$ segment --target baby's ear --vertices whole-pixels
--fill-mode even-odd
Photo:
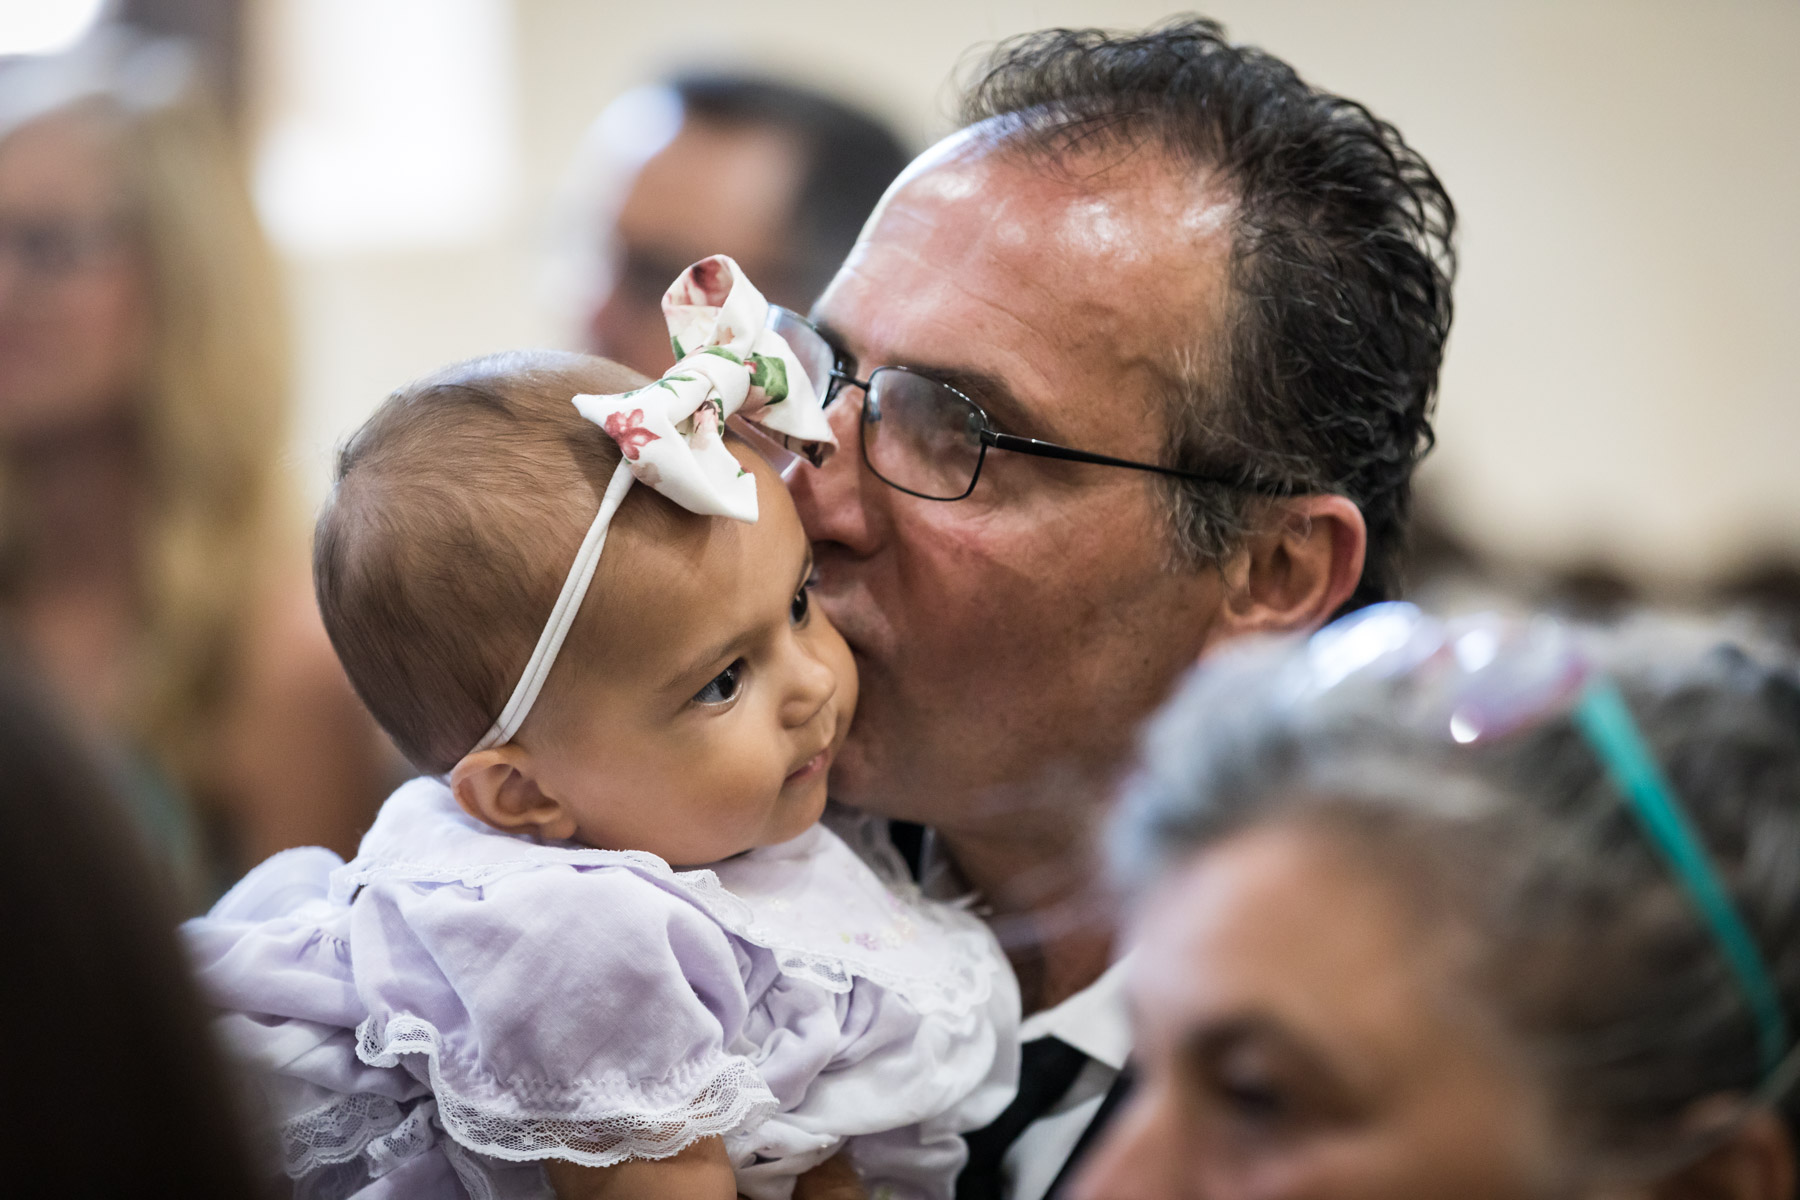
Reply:
[[[529,832],[549,839],[564,840],[575,836],[575,821],[562,802],[545,795],[537,785],[529,752],[512,743],[471,753],[462,758],[450,772],[450,785],[457,802],[469,815],[499,830],[512,833]]]

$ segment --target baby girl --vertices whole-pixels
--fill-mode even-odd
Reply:
[[[394,793],[349,864],[321,849],[289,851],[262,864],[186,932],[230,1045],[253,1065],[299,1194],[311,1196],[789,1196],[797,1176],[843,1151],[872,1195],[949,1197],[964,1153],[959,1133],[990,1121],[1010,1097],[1019,999],[992,935],[966,911],[926,901],[856,824],[837,822],[857,848],[823,825],[827,772],[851,721],[858,681],[846,643],[809,601],[810,547],[776,469],[724,425],[757,422],[769,443],[819,457],[833,446],[815,383],[771,324],[771,307],[723,256],[693,266],[663,300],[681,364],[650,387],[614,364],[572,355],[512,354],[455,367],[394,394],[344,448],[315,539],[316,590],[332,640],[365,703],[424,776]]]

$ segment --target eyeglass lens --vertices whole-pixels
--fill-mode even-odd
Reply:
[[[979,434],[986,422],[976,406],[946,385],[902,367],[882,367],[871,373],[862,412],[861,433],[865,462],[878,477],[894,487],[929,499],[952,500],[968,495],[980,466],[983,450]],[[806,320],[777,305],[771,311],[770,328],[783,337],[811,379],[822,400],[829,402],[842,379],[833,379],[839,359],[833,346]]]
[[[888,484],[923,497],[951,501],[969,493],[984,454],[979,432],[986,426],[979,409],[948,386],[900,367],[880,368],[871,375],[862,419],[862,439],[865,458],[871,470]]]
[[[771,306],[768,328],[784,339],[813,384],[821,403],[829,402],[837,358],[835,351],[828,341],[805,319],[780,306]]]
[[[783,338],[807,375],[822,403],[829,403],[837,358],[834,349],[812,325],[791,311],[779,306],[771,306],[768,328]],[[797,470],[803,458],[757,425],[735,415],[727,421],[727,426],[751,444],[777,471],[785,481]]]

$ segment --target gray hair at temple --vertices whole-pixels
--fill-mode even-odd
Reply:
[[[1635,1169],[1696,1156],[1708,1147],[1682,1122],[1697,1101],[1716,1096],[1750,1097],[1771,1082],[1758,1051],[1758,1025],[1715,935],[1651,844],[1572,718],[1553,714],[1496,740],[1465,745],[1420,726],[1403,675],[1370,685],[1351,703],[1305,679],[1307,643],[1290,639],[1230,652],[1197,670],[1147,729],[1139,771],[1126,786],[1110,841],[1116,877],[1143,889],[1240,832],[1284,826],[1339,841],[1372,865],[1422,923],[1464,934],[1476,953],[1462,992],[1488,1002],[1526,1060],[1541,1071],[1576,1150],[1593,1169]],[[1800,1019],[1800,686],[1792,663],[1776,652],[1722,641],[1718,628],[1642,619],[1612,631],[1562,629],[1617,685],[1768,966],[1791,1029]],[[1792,1087],[1775,1099],[1791,1134],[1800,1120]]]
[[[1364,574],[1347,608],[1396,597],[1400,587],[1413,467],[1432,444],[1431,409],[1452,314],[1455,208],[1425,159],[1363,105],[1309,85],[1287,63],[1258,49],[1230,43],[1217,22],[1187,17],[1137,35],[1055,28],[1002,42],[980,69],[964,100],[962,118],[1001,146],[1058,169],[1079,156],[1160,152],[1201,189],[1223,186],[1236,204],[1230,271],[1232,305],[1223,330],[1199,329],[1163,363],[1170,465],[1201,473],[1236,472],[1245,482],[1288,492],[1341,493],[1359,506],[1368,528]],[[1180,560],[1215,564],[1234,550],[1270,502],[1250,489],[1170,479],[1171,527]]]

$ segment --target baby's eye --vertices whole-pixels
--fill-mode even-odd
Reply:
[[[815,581],[815,576],[810,575],[795,595],[790,606],[790,620],[793,625],[798,626],[803,625],[807,620],[810,610],[810,603],[809,592]]]
[[[718,705],[727,703],[735,698],[739,690],[744,667],[744,660],[740,658],[706,684],[693,698],[694,702],[707,705]]]

